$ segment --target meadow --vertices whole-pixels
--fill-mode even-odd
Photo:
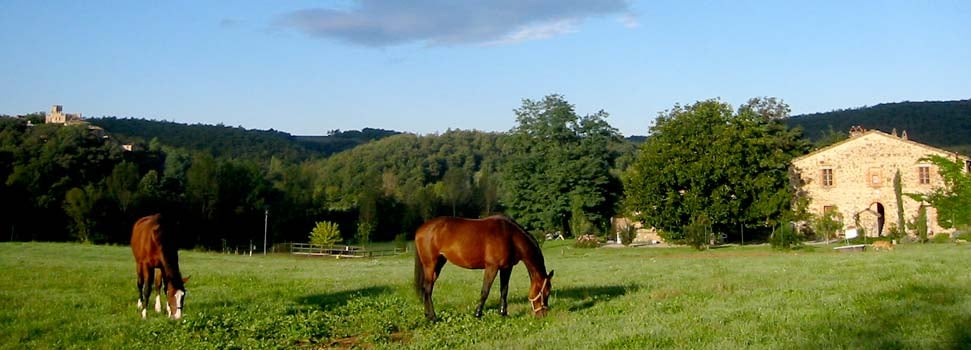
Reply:
[[[137,314],[134,263],[128,246],[103,246],[59,243],[0,243],[0,349],[95,348],[262,349],[267,348],[570,349],[665,348],[724,349],[880,348],[947,349],[971,348],[971,274],[967,273],[971,246],[947,244],[900,245],[893,252],[834,253],[830,245],[783,252],[764,246],[729,247],[700,252],[684,248],[573,248],[570,241],[548,241],[543,245],[548,267],[556,271],[548,318],[533,318],[525,296],[529,280],[522,264],[514,269],[510,289],[510,316],[498,315],[498,282],[494,287],[483,319],[473,318],[482,279],[481,271],[446,265],[433,295],[440,321],[427,323],[412,286],[413,254],[367,259],[308,258],[285,255],[244,256],[188,251],[181,251],[182,273],[189,275],[184,320],[172,321],[152,312],[145,321]]]

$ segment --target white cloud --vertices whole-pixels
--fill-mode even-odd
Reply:
[[[539,40],[577,31],[582,21],[587,18],[603,16],[619,16],[622,23],[626,26],[636,25],[636,20],[631,13],[627,0],[605,0],[597,1],[575,0],[417,0],[407,1],[359,0],[356,7],[349,9],[307,9],[291,12],[278,18],[277,25],[298,30],[312,37],[338,40],[359,45],[380,47],[412,43],[422,43],[430,45],[493,44],[508,44],[531,40]]]
[[[573,19],[564,19],[548,23],[541,23],[533,25],[527,25],[513,32],[498,40],[485,43],[487,45],[497,45],[512,44],[526,41],[547,39],[556,36],[571,33],[577,31],[577,20]]]

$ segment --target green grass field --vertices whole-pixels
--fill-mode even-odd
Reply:
[[[482,319],[472,317],[482,280],[481,272],[446,265],[434,295],[440,322],[424,322],[422,308],[412,288],[413,255],[368,259],[299,258],[286,255],[240,256],[181,251],[182,273],[190,275],[184,320],[174,322],[150,311],[147,321],[137,315],[134,264],[128,247],[45,243],[0,243],[0,347],[7,349],[36,348],[163,348],[196,349],[323,348],[514,348],[518,349],[635,348],[769,348],[773,349],[894,348],[937,349],[971,348],[971,275],[968,271],[971,246],[947,244],[904,245],[891,252],[833,253],[829,246],[777,253],[766,247],[733,247],[700,252],[679,248],[622,248],[574,249],[568,241],[552,241],[543,245],[548,267],[556,270],[550,316],[542,319],[531,318],[526,296],[529,281],[523,265],[514,269],[510,290],[510,317],[498,316],[498,282]]]

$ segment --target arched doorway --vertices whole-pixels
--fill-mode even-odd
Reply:
[[[885,223],[885,209],[882,203],[876,202],[877,222],[877,236],[882,238],[882,233]]]

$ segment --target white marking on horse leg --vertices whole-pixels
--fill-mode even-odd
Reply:
[[[143,319],[146,319],[147,317],[147,308],[145,308],[141,310],[141,315]]]
[[[160,295],[158,295],[156,296],[155,307],[155,311],[158,313],[162,312],[161,311],[161,299]]]
[[[179,289],[175,294],[176,309],[172,318],[176,320],[181,319],[182,315],[183,301],[185,292]]]
[[[143,308],[142,300],[139,298],[137,301],[137,306],[138,310],[142,310]]]

